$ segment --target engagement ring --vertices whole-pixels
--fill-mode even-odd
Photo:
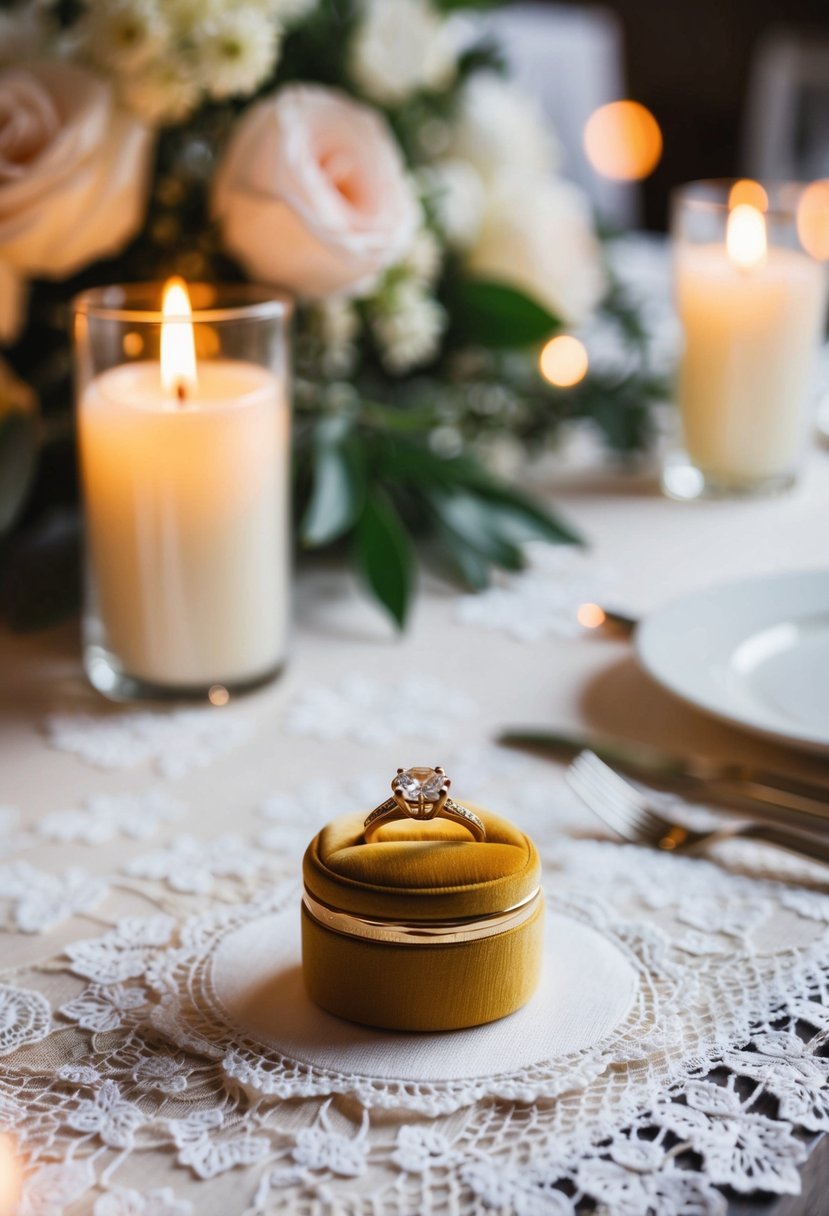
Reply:
[[[480,818],[470,810],[448,797],[451,781],[442,768],[415,767],[408,769],[399,768],[391,783],[393,796],[374,809],[364,821],[364,841],[370,843],[378,829],[388,822],[407,818],[423,821],[441,817],[457,823],[466,828],[475,841],[480,842],[486,840],[486,830]]]

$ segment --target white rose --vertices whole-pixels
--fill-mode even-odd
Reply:
[[[377,112],[336,91],[317,86],[290,85],[247,109],[237,124],[214,180],[213,207],[222,224],[225,243],[250,275],[311,298],[338,293],[354,295],[369,287],[380,272],[400,259],[410,248],[422,214],[407,178],[401,154],[388,125]]]
[[[560,158],[558,145],[541,111],[534,101],[501,77],[484,73],[473,77],[464,88],[458,115],[453,125],[447,155],[473,165],[486,183],[507,170],[547,174],[556,167]]]
[[[453,83],[457,69],[455,49],[447,23],[433,8],[428,0],[364,0],[362,17],[350,49],[350,69],[352,78],[365,95],[385,105],[394,105],[405,101],[420,90],[443,90]]]
[[[537,300],[568,323],[581,323],[599,302],[605,288],[605,277],[588,201],[575,186],[559,179],[521,175],[506,175],[492,187],[481,232],[468,257],[467,266],[473,274],[514,286]]]
[[[16,278],[19,294],[20,281],[32,277],[65,278],[99,257],[116,253],[138,229],[144,214],[151,145],[150,131],[136,120],[116,110],[109,85],[82,68],[64,63],[39,63],[26,68],[11,68],[0,71],[0,261],[3,279]],[[4,317],[7,340],[15,327]]]

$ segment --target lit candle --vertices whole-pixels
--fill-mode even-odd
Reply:
[[[685,340],[679,378],[679,400],[686,449],[691,462],[714,488],[747,489],[792,479],[806,437],[810,381],[825,308],[825,268],[800,250],[771,243],[768,230],[776,221],[761,210],[764,192],[758,183],[740,183],[745,189],[730,198],[725,242],[702,243],[678,242],[676,253],[677,298]]]
[[[79,396],[78,425],[91,581],[96,602],[100,652],[122,678],[156,689],[205,689],[211,685],[240,686],[277,671],[285,654],[289,555],[289,408],[284,380],[267,366],[236,358],[201,359],[197,365],[189,299],[183,283],[173,281],[165,291],[159,357],[114,365],[89,379]],[[124,347],[137,343],[135,332],[125,334]],[[89,671],[96,685],[107,688],[97,672]]]

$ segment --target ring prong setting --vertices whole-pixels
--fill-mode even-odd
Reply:
[[[485,827],[477,815],[448,798],[451,781],[444,768],[438,767],[428,767],[398,768],[395,777],[391,780],[392,798],[374,810],[367,818],[364,828],[364,838],[368,843],[383,821],[404,818],[426,821],[442,816],[460,824],[466,828],[477,842],[487,839]]]

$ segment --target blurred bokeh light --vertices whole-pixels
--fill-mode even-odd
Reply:
[[[547,342],[541,353],[539,363],[541,373],[548,382],[556,387],[567,388],[579,383],[586,375],[589,364],[587,350],[581,341],[570,335],[558,335]]]
[[[812,183],[806,187],[800,199],[797,212],[797,226],[799,238],[806,251],[819,260],[829,260],[829,180],[823,179]]]
[[[602,608],[597,604],[588,602],[581,605],[577,611],[577,619],[579,624],[583,627],[589,629],[595,629],[600,627],[606,622],[606,615]]]
[[[584,135],[584,146],[587,157],[596,172],[610,179],[622,181],[637,181],[648,177],[658,165],[663,149],[662,133],[654,116],[646,107],[635,101],[623,100],[604,105],[593,113],[586,124]]]
[[[769,202],[767,192],[759,182],[749,179],[743,179],[734,183],[729,193],[729,209],[742,205],[748,205],[762,212],[768,211]]]

